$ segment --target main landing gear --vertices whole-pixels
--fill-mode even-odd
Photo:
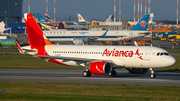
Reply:
[[[81,74],[85,77],[90,77],[91,75],[91,71],[90,73],[89,69],[87,69]]]
[[[154,68],[150,68],[151,74],[151,78],[155,78],[156,76],[155,72],[154,71],[155,69]]]
[[[109,76],[116,76],[117,73],[116,72],[113,68],[110,74],[109,72]]]

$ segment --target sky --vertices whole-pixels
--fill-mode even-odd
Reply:
[[[77,13],[80,13],[87,21],[98,20],[106,20],[108,15],[113,15],[114,11],[114,0],[56,0],[56,19],[60,21],[65,21],[69,19],[69,15],[73,21],[77,21]],[[156,15],[155,21],[156,20],[176,20],[177,18],[177,0],[151,0],[151,13],[155,13]],[[121,19],[124,20],[133,20],[134,18],[134,0],[121,0]],[[31,4],[30,12],[35,14],[39,13],[44,16],[44,15],[46,12],[46,0],[30,0],[30,6]],[[52,17],[50,18],[54,18],[54,0],[48,0],[48,14]],[[28,12],[28,0],[23,0],[23,11],[21,12],[25,13]],[[119,17],[119,0],[115,0],[117,1],[116,8],[117,6],[116,13],[116,17],[117,21]],[[136,0],[136,19],[137,21],[138,11],[138,0]],[[142,10],[143,8],[142,14],[144,14],[145,8],[145,0],[142,1],[143,5]],[[146,8],[146,12],[148,12],[148,8]]]

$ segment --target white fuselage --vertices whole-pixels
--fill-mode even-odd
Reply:
[[[90,59],[93,61],[111,61],[113,64],[113,68],[119,67],[132,68],[157,68],[168,67],[174,65],[176,61],[166,50],[159,48],[155,47],[141,46],[95,46],[83,45],[85,46],[79,45],[47,45],[45,46],[45,50],[49,55],[50,56],[63,57],[67,57],[72,58],[72,61],[68,60],[68,61],[62,59],[55,59],[58,61],[64,64],[74,66],[84,66],[83,62],[83,59]],[[74,58],[82,60],[81,62],[73,61]],[[24,49],[27,48],[29,47],[24,47]]]
[[[122,21],[118,21],[114,22],[99,22],[99,25],[107,26],[105,25],[114,26],[118,26],[122,25]],[[135,21],[128,21],[129,24],[134,26],[135,25],[139,22],[137,21],[133,22]]]
[[[60,30],[51,30],[47,31],[43,31],[44,35],[51,41],[73,41],[75,39],[80,38],[97,37],[101,36],[107,31],[103,30],[98,31],[88,30],[84,30],[80,31],[74,30],[76,31]],[[121,39],[128,38],[134,38],[147,35],[148,31],[144,31],[128,30],[109,30],[105,36],[103,37],[98,38],[95,40],[102,41],[120,41]]]

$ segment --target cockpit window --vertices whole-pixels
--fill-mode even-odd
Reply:
[[[161,56],[164,55],[169,56],[169,53],[165,52],[159,52],[158,51],[157,56]]]
[[[163,55],[163,53],[159,54],[162,55]]]
[[[158,57],[160,53],[157,53],[157,55]]]
[[[165,53],[163,54],[168,56],[170,54],[165,52]]]

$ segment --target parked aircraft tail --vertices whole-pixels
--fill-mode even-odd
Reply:
[[[77,14],[79,22],[86,22],[86,20],[79,14]]]
[[[137,30],[146,31],[148,26],[148,23],[150,15],[149,14],[145,14],[140,21],[136,24],[134,28],[130,30]]]
[[[22,22],[25,22],[23,18],[24,18],[24,13],[22,13]]]
[[[38,20],[41,22],[45,22],[45,20],[41,15],[40,13],[37,13]]]
[[[109,15],[105,22],[112,22],[112,15]]]
[[[48,22],[53,22],[53,21],[49,15],[47,14],[45,14],[45,21]]]
[[[151,12],[149,20],[149,24],[150,24],[154,23],[155,15],[156,14],[152,13]]]
[[[39,26],[34,19],[31,14],[25,14],[25,18],[24,18],[26,25],[27,32],[28,34],[28,38],[30,46],[45,45],[52,45],[52,44],[44,35],[42,31]]]

